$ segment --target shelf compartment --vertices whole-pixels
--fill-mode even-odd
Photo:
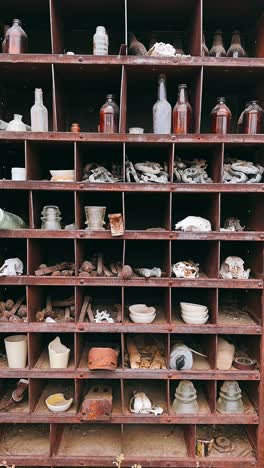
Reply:
[[[226,219],[230,217],[234,217],[239,219],[242,226],[245,227],[245,231],[264,231],[264,210],[263,205],[260,194],[221,194],[221,227],[224,227],[224,223]]]
[[[124,364],[126,369],[132,369],[133,371],[146,372],[153,372],[154,374],[162,369],[166,369],[168,362],[168,335],[164,334],[131,334],[126,334],[124,348]],[[140,356],[140,362],[135,355],[134,357],[133,349],[135,346]]]
[[[244,407],[244,412],[241,416],[243,417],[243,414],[249,416],[249,415],[254,416],[258,415],[257,414],[258,396],[258,388],[259,384],[256,382],[241,382],[239,381],[238,383],[240,387],[242,394],[242,400]],[[217,399],[219,398],[220,390],[224,382],[222,381],[218,381],[217,384]],[[217,410],[217,414],[221,416],[221,414],[225,416],[225,414],[219,413]],[[229,414],[232,416],[232,413]]]
[[[91,305],[92,310],[94,317],[98,309],[99,312],[108,311],[111,317],[113,312],[114,319],[117,318],[117,309],[121,310],[121,315],[120,319],[122,320],[122,296],[123,296],[121,287],[95,287],[90,286],[86,287],[81,287],[77,288],[76,295],[76,321],[80,323],[86,323],[90,325],[91,324],[86,311],[84,318],[81,314],[82,308],[84,302],[85,296],[89,296],[89,301]],[[106,322],[98,323],[99,324],[93,323],[92,325],[97,326],[99,332],[101,326],[105,326],[109,327],[109,325],[114,326],[118,324],[110,324]],[[113,307],[117,305],[119,307]]]
[[[125,246],[125,264],[130,265],[132,269],[143,268],[152,268],[156,267],[161,268],[162,272],[164,272],[167,277],[170,275],[170,247],[167,241],[151,241],[151,249],[149,245],[149,241],[141,240],[127,240]],[[141,277],[136,277],[136,280],[145,282],[149,280],[148,279]],[[158,277],[154,279],[159,280]]]
[[[126,220],[126,230],[147,231],[152,229],[159,230],[170,230],[170,195],[166,194],[132,193],[125,194]]]
[[[75,395],[75,391],[74,380],[63,378],[65,379],[30,379],[29,389],[30,395],[30,407],[32,414],[39,417],[50,416],[72,416],[76,414],[77,410]],[[54,413],[49,410],[45,402],[47,398],[51,395],[57,393],[63,393],[65,398],[67,399],[73,398],[73,402],[70,408],[65,412]]]
[[[236,334],[231,335],[216,335],[216,341],[221,337],[227,341],[235,346],[235,357],[246,357],[254,361],[255,361],[255,366],[257,370],[260,365],[260,345],[261,341],[259,336]],[[236,369],[232,364],[229,371],[231,371],[235,378],[236,374],[242,371]],[[245,371],[248,373],[251,371]]]
[[[53,305],[53,302],[58,301],[64,301],[72,297],[73,299],[73,308],[75,301],[75,294],[74,287],[67,286],[63,287],[53,286],[55,287],[37,286],[28,286],[29,308],[29,314],[30,322],[36,322],[40,325],[44,324],[50,326],[51,330],[55,323],[46,323],[45,320],[39,320],[41,319],[35,315],[39,312],[44,312],[45,315],[44,318],[50,317],[54,319],[58,324],[75,322],[75,307],[73,311],[72,306],[68,306],[71,308],[70,313],[71,320],[64,318],[65,314],[65,306],[61,305],[62,306]],[[47,301],[50,296],[51,302],[52,307],[50,313],[46,310]]]
[[[96,380],[83,379],[81,380],[76,380],[76,387],[79,403],[78,408],[79,406],[79,414],[82,410],[82,404],[88,391],[93,387],[95,387],[94,391],[96,394],[96,390],[100,386],[111,387],[112,393],[112,408],[110,420],[109,422],[111,423],[111,418],[119,418],[122,414],[122,408],[123,406],[121,394],[122,395],[121,385],[122,385],[121,381],[108,379],[100,379],[100,374]],[[91,418],[89,423],[97,423],[96,419]]]
[[[71,349],[67,369],[72,371],[75,367],[74,362],[74,335],[71,333],[29,333],[29,354],[30,368],[38,371],[45,372],[49,371],[54,373],[62,371],[62,369],[54,368],[50,368],[49,356],[48,347],[49,343],[54,340],[57,336],[61,339],[61,343]]]
[[[25,162],[25,146],[24,142],[20,141],[15,142],[5,141],[0,141],[0,178],[4,180],[11,180],[12,176],[11,175],[11,171],[12,167],[19,167],[24,168],[26,167]],[[17,184],[20,181],[16,181]]]
[[[183,320],[181,316],[181,311],[180,302],[187,302],[196,304],[200,304],[208,307],[209,319],[205,325],[216,324],[217,318],[217,290],[212,288],[205,289],[199,288],[173,288],[171,293],[172,322],[177,326],[188,326]],[[204,325],[189,325],[193,328],[197,327],[199,332]]]
[[[193,364],[191,370],[192,371],[208,371],[211,369],[215,369],[215,361],[216,357],[215,355],[216,337],[213,335],[201,335],[187,334],[183,335],[179,334],[172,334],[169,336],[170,342],[170,349],[172,349],[173,345],[177,343],[182,343],[195,351],[202,354],[206,356],[206,357],[201,356],[193,352],[192,354],[193,358]],[[179,376],[184,370],[177,371],[172,369],[172,372],[177,372]],[[190,371],[187,371],[189,373]]]
[[[241,325],[251,326],[256,324],[260,325],[262,322],[262,291],[255,291],[243,289],[239,290],[225,289],[219,289],[219,296],[218,324],[226,326],[243,326]]]
[[[25,308],[19,311],[20,306],[25,306],[28,300],[27,292],[27,288],[24,286],[17,286],[19,285],[11,286],[7,286],[0,287],[0,292],[1,302],[5,302],[11,299],[15,305],[20,298],[24,298],[19,307],[13,315],[20,318],[25,324],[28,322],[28,307],[26,306],[26,311]],[[0,330],[2,326],[8,324],[15,329],[19,323],[20,326],[20,320],[16,321],[12,321],[12,319],[8,322],[0,320]],[[8,312],[10,312],[10,307],[12,311],[11,304],[8,308]],[[1,312],[5,312],[2,309]]]
[[[48,424],[3,424],[1,427],[0,456],[4,459],[7,457],[14,457],[24,456],[28,457],[43,456],[49,456],[50,451],[49,438],[50,433]]]
[[[22,401],[18,403],[12,404],[6,408],[3,408],[8,403],[11,398],[12,394],[16,388],[18,381],[17,379],[1,379],[0,390],[0,408],[4,409],[0,409],[0,419],[2,414],[19,415],[27,415],[29,412],[29,404],[28,391],[25,392]]]
[[[133,144],[129,143],[125,143],[125,149],[126,161],[132,162],[134,166],[137,163],[144,162],[148,161],[160,164],[163,169],[168,173],[168,182],[172,181],[173,148],[173,144],[163,143],[156,145],[152,143],[147,143],[134,142]],[[140,191],[146,187],[153,187],[153,189],[161,190],[167,184],[153,183],[141,183],[133,188],[133,184],[132,187],[134,191],[137,186],[137,191]],[[131,177],[131,183],[135,183],[133,176],[129,176]],[[129,183],[127,176],[125,174],[125,181]]]
[[[261,244],[241,241],[242,242],[222,241],[220,248],[221,263],[229,256],[237,256],[243,259],[245,263],[244,268],[245,270],[249,268],[251,269],[249,279],[256,278],[261,278],[263,269],[263,249]]]
[[[74,146],[72,142],[57,142],[35,141],[26,141],[27,180],[33,181],[35,180],[40,181],[50,181],[51,177],[50,170],[74,170]],[[54,184],[54,181],[50,185]]]
[[[85,193],[77,193],[77,211],[76,216],[77,220],[77,229],[87,229],[85,210],[85,206],[91,206],[106,207],[106,210],[104,219],[105,223],[104,227],[106,231],[110,234],[109,214],[120,213],[124,220],[123,198],[122,193],[118,193],[114,192],[113,193],[97,192],[95,197],[94,191],[85,191]],[[94,232],[101,233],[98,231],[92,231]],[[91,231],[88,230],[90,234]]]
[[[134,380],[132,382],[128,380],[124,380],[124,415],[128,417],[128,416],[132,416],[139,419],[141,418],[150,417],[159,418],[160,416],[155,416],[155,414],[147,414],[134,413],[130,411],[130,400],[135,392],[143,392],[149,397],[152,402],[154,406],[160,406],[163,410],[162,416],[168,416],[168,401],[167,388],[166,381],[158,380],[154,381]]]
[[[180,381],[176,381],[170,382],[170,416],[178,417],[183,416],[187,416],[185,417],[191,416],[195,417],[195,416],[199,417],[210,416],[213,411],[214,413],[215,403],[215,386],[214,382],[210,381],[195,381],[191,380],[197,393],[197,401],[199,408],[198,413],[185,414],[181,414],[175,413],[172,406],[175,398],[175,393]]]
[[[115,169],[115,176],[119,178],[123,182],[123,143],[110,143],[105,142],[95,143],[87,143],[77,142],[75,151],[76,157],[76,181],[83,181],[84,170],[85,166],[91,164],[96,164],[104,167],[111,173],[113,173],[113,165]],[[96,186],[100,187],[102,183],[96,182]],[[88,183],[93,183],[85,180],[85,184]]]
[[[4,264],[5,260],[12,258],[18,258],[22,261],[23,265],[23,275],[27,274],[27,239],[12,239],[2,238],[0,241],[0,260],[1,266]],[[9,276],[5,277],[2,277],[0,280],[6,278],[12,280],[14,276]]]
[[[131,325],[131,331],[135,327],[139,331],[145,331],[151,326],[158,326],[166,324],[170,321],[170,296],[169,289],[165,288],[143,287],[138,288],[134,287],[132,288],[125,288],[124,295],[124,325]],[[155,307],[156,311],[156,317],[154,321],[151,325],[147,324],[143,324],[133,323],[129,317],[129,307],[134,304],[145,304],[149,307]]]
[[[209,221],[210,221],[211,225],[212,231],[219,231],[219,198],[218,194],[179,194],[177,193],[172,195],[172,222],[171,229],[174,230],[175,228],[175,224],[182,220],[188,216],[196,216],[204,218]]]
[[[29,249],[28,253],[29,265],[29,275],[35,276],[35,272],[39,266],[44,264],[48,266],[52,266],[62,262],[70,262],[74,263],[74,241],[70,240],[62,239],[31,239],[29,242]],[[43,278],[41,276],[35,278]],[[51,233],[52,236],[52,230]]]
[[[74,196],[74,194],[68,191],[33,191],[33,206],[34,228],[37,229],[41,229],[42,223],[41,217],[44,206],[52,205],[58,206],[61,213],[62,218],[61,223],[63,229],[66,225],[75,224]],[[50,237],[52,237],[52,230],[43,229],[44,232],[50,231]]]
[[[172,265],[178,262],[191,260],[199,264],[200,273],[199,274],[199,278],[218,278],[218,257],[219,253],[218,250],[219,246],[217,241],[191,241],[172,241],[171,251]],[[172,278],[177,279],[173,273]]]
[[[255,164],[259,164],[264,167],[264,154],[262,146],[252,144],[240,145],[234,145],[227,143],[224,146],[224,160],[235,159],[252,162]],[[258,187],[259,183],[253,185],[255,188]],[[246,187],[251,184],[247,184],[243,184],[243,187]],[[238,185],[234,183],[234,187],[238,187]],[[225,186],[228,186],[230,184],[225,183]],[[241,136],[246,136],[245,134]],[[255,195],[257,196],[257,192]]]
[[[116,333],[107,334],[87,333],[80,334],[76,335],[75,349],[75,356],[76,368],[88,371],[88,354],[90,349],[94,347],[100,347],[116,349],[118,348],[120,351],[118,358],[118,363],[117,370],[121,370],[123,366],[122,361],[122,354],[121,335]],[[90,371],[99,377],[101,370],[94,370]],[[107,370],[108,375],[114,374],[116,370]]]
[[[4,339],[10,336],[17,335],[17,333],[12,332],[14,333],[1,333],[0,336],[0,370],[2,371],[11,369],[11,373],[14,369],[14,368],[9,368],[8,365],[7,357],[6,352]],[[25,368],[18,368],[20,369],[18,370],[23,372],[25,370],[29,369],[29,336],[27,333],[23,333],[23,335],[27,335],[27,344],[28,348],[27,363]],[[18,369],[15,369],[17,371]]]
[[[20,190],[18,197],[18,192],[14,190],[0,190],[0,196],[2,201],[1,208],[6,211],[16,215],[20,217],[26,224],[29,228],[29,222],[30,218],[29,214],[30,210],[30,195],[28,191],[24,190]]]
[[[92,239],[87,242],[87,240],[77,240],[76,245],[76,263],[77,271],[78,273],[81,266],[84,261],[90,261],[94,254],[101,253],[103,254],[103,264],[109,269],[110,264],[119,262],[122,267],[123,260],[123,241],[118,239],[114,239],[115,243],[111,239],[105,240],[100,239],[98,240]],[[111,280],[115,277],[105,277],[102,273],[97,276],[105,279],[103,280]],[[89,276],[85,277],[89,279]],[[93,279],[97,279],[94,276]]]

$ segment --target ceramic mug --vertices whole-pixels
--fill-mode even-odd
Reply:
[[[27,363],[27,335],[11,335],[4,339],[8,363],[8,368],[25,368]]]

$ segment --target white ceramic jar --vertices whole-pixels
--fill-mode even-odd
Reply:
[[[17,181],[27,180],[26,179],[26,170],[25,168],[15,167],[11,169],[11,179]]]
[[[96,32],[93,37],[93,54],[96,55],[104,56],[108,55],[108,50],[109,42],[108,35],[104,26],[97,26],[96,28]]]
[[[27,344],[27,335],[12,335],[5,338],[4,343],[5,341],[5,346],[9,368],[25,368],[27,363],[27,351],[28,353]]]

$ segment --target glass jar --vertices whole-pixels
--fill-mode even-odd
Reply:
[[[226,106],[224,97],[219,97],[221,98],[217,98],[217,104],[213,109],[211,112],[211,129],[212,133],[217,134],[226,134],[230,132],[231,120],[232,115],[230,109]]]
[[[54,230],[61,229],[61,213],[58,207],[51,205],[47,205],[49,206],[44,206],[41,219],[42,221],[41,229]]]
[[[247,108],[244,114],[243,122],[244,124],[244,133],[247,134],[258,134],[263,133],[264,113],[263,109],[259,106],[258,101],[251,101],[251,105]]]
[[[106,56],[108,55],[108,50],[109,42],[108,35],[104,26],[97,26],[96,28],[96,32],[93,37],[93,55]]]
[[[113,94],[109,94],[106,96],[107,100],[105,104],[104,104],[100,110],[100,122],[99,126],[101,134],[102,133],[117,133],[118,131],[119,112],[119,108],[115,102],[114,101],[115,98]]]
[[[5,37],[5,52],[11,54],[16,54],[25,53],[27,52],[28,44],[28,39],[26,34],[24,31],[21,26],[22,22],[18,19],[14,19],[13,22],[12,27],[7,30]]]

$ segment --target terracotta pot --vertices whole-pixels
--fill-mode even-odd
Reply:
[[[9,368],[25,368],[27,361],[27,351],[28,353],[27,344],[27,335],[13,335],[5,338],[4,343],[5,341],[5,346]]]
[[[96,347],[89,349],[88,356],[88,366],[90,370],[102,369],[109,370],[114,370],[117,368],[118,360],[118,356],[119,352],[118,351],[111,348]]]

